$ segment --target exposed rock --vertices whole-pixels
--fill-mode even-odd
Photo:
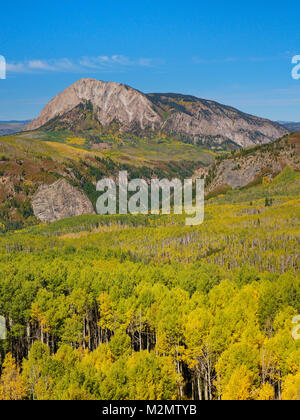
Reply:
[[[77,216],[84,214],[94,214],[95,212],[91,203],[85,194],[71,185],[64,179],[61,179],[51,185],[41,185],[32,199],[32,205],[35,217],[43,222],[51,222],[65,218]]]
[[[154,129],[160,127],[161,118],[153,109],[153,105],[149,99],[142,93],[132,88],[125,85],[88,79],[81,79],[56,96],[44,109],[38,118],[30,123],[24,129],[31,130],[41,127],[54,118],[61,117],[82,103],[89,102],[93,105],[93,109],[96,117],[101,124],[105,126],[117,121],[120,125],[121,131],[131,131],[137,126],[143,130],[149,128]]]
[[[243,159],[239,160],[239,163],[231,159],[223,161],[220,165],[218,171],[219,176],[222,179],[221,183],[229,186],[233,189],[243,187],[249,184],[254,181],[256,177],[260,175],[263,171],[266,173],[272,173],[277,174],[281,172],[282,168],[279,162],[274,161],[270,162],[266,162],[265,159],[256,156],[248,159]]]
[[[93,149],[91,150],[108,150],[112,148],[112,146],[108,143],[107,143],[103,142],[105,143],[93,144],[91,148]]]
[[[219,191],[228,187],[235,189],[251,185],[254,183],[259,182],[264,178],[266,182],[270,182],[277,175],[287,166],[289,166],[296,171],[300,171],[300,135],[295,134],[284,138],[274,143],[257,147],[244,151],[236,152],[232,157],[228,157],[221,161],[216,163],[201,173],[201,169],[195,173],[195,177],[202,175],[209,178],[209,185],[207,185],[206,192],[209,193]]]
[[[117,131],[140,135],[158,134],[162,132],[198,143],[208,144],[210,146],[217,146],[230,141],[241,147],[267,143],[277,139],[288,133],[287,129],[281,126],[280,124],[246,114],[231,107],[191,96],[176,94],[150,94],[146,95],[139,91],[125,85],[88,79],[81,79],[56,96],[44,109],[38,118],[27,125],[24,130],[34,130],[50,124],[49,129],[63,128],[72,129],[85,129],[84,121],[92,116],[93,128],[105,127],[109,128],[113,125]]]
[[[155,95],[158,101],[163,103],[167,100],[168,106],[176,109],[176,105],[180,104],[182,111],[173,113],[164,124],[164,131],[188,137],[193,138],[195,143],[202,142],[200,143],[215,145],[221,144],[229,140],[242,147],[258,144],[264,144],[277,139],[288,133],[287,130],[276,123],[243,113],[231,107],[219,104],[215,102],[182,95],[174,98],[173,95],[168,96],[159,95]]]

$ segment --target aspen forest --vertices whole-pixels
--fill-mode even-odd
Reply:
[[[270,183],[224,194],[206,201],[204,224],[187,228],[184,216],[107,216],[85,215],[48,224],[30,226],[15,232],[0,233],[0,313],[6,320],[7,338],[0,341],[0,399],[7,400],[214,400],[300,400],[300,341],[293,337],[293,318],[300,314],[300,175],[288,167]]]

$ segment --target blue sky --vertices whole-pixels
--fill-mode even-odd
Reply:
[[[70,84],[83,77],[125,83],[145,92],[176,92],[190,94],[234,106],[246,112],[276,120],[300,121],[300,80],[292,80],[292,56],[300,54],[299,3],[293,0],[285,4],[271,1],[215,2],[165,0],[121,1],[62,0],[24,1],[1,2],[0,52],[7,60],[7,80],[0,80],[0,120],[25,119],[36,117],[47,102]]]

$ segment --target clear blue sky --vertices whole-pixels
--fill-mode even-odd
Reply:
[[[121,1],[61,0],[25,1],[1,2],[0,55],[5,56],[8,63],[7,80],[0,80],[0,120],[29,119],[37,116],[45,104],[56,94],[81,77],[90,77],[98,79],[125,83],[145,92],[177,92],[191,94],[234,106],[246,112],[276,120],[300,121],[300,81],[291,79],[292,56],[300,54],[299,1],[290,1],[286,3],[270,1],[216,1],[212,2],[165,0]]]

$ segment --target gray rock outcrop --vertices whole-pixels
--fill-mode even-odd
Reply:
[[[63,92],[59,94],[48,103],[38,118],[29,123],[24,129],[31,130],[39,128],[55,118],[60,117],[67,113],[79,105],[86,102],[90,102],[93,107],[95,116],[102,125],[107,126],[117,120],[122,131],[131,131],[134,127],[138,126],[143,130],[148,128],[153,129],[160,127],[160,117],[154,110],[151,101],[142,93],[132,88],[125,85],[110,82],[106,82],[90,79],[82,79],[70,86]]]
[[[232,156],[225,157],[221,162],[217,161],[208,168],[196,171],[194,177],[209,176],[209,183],[206,188],[206,193],[210,193],[229,187],[236,189],[259,183],[264,179],[267,183],[280,173],[287,166],[298,172],[300,171],[300,136],[296,134],[284,138],[277,142],[271,144],[249,149],[245,152],[241,151]]]
[[[84,214],[93,214],[95,213],[91,202],[83,192],[71,185],[64,179],[60,179],[51,185],[41,185],[31,200],[35,217],[44,223],[53,222],[62,219],[77,216]]]

